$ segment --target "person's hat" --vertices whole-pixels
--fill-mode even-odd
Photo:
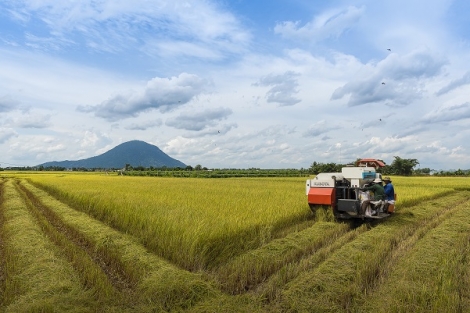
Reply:
[[[386,181],[391,182],[391,181],[390,177],[385,177],[384,176],[383,181]]]
[[[380,183],[383,181],[379,178],[377,178],[372,182],[376,183]]]

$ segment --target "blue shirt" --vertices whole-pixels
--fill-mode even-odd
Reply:
[[[385,185],[384,188],[386,200],[394,200],[394,188],[392,184],[393,183],[389,183]]]

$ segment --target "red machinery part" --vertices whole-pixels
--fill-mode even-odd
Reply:
[[[327,205],[334,206],[335,202],[335,188],[310,188],[308,194],[308,202],[309,204],[320,205]]]

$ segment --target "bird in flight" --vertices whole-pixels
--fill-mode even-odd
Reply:
[[[385,82],[382,82],[382,85],[385,85]]]
[[[386,50],[391,51],[391,49],[389,48]]]

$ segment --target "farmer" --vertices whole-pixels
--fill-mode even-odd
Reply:
[[[373,201],[385,200],[385,191],[383,186],[382,185],[382,181],[380,178],[376,178],[369,187],[364,187],[359,190],[368,190],[373,192],[374,194]]]
[[[372,191],[374,195],[372,201],[370,201],[374,208],[372,211],[371,215],[377,215],[377,211],[381,211],[382,210],[384,206],[385,194],[384,188],[382,185],[382,181],[380,178],[376,178],[371,184],[370,186],[366,187],[360,188],[361,191],[368,191],[366,190]]]
[[[390,213],[394,211],[395,200],[395,196],[394,187],[390,178],[391,177],[384,177],[383,181],[384,181],[385,184],[384,189],[385,195],[386,207],[388,208],[388,212]]]

